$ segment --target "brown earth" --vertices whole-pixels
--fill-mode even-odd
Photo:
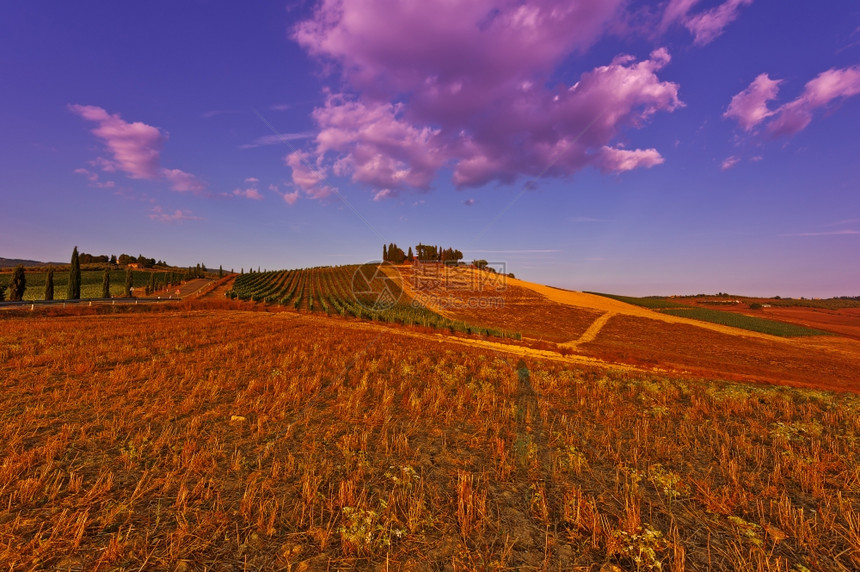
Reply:
[[[502,289],[497,287],[502,277],[466,268],[436,270],[437,283],[422,281],[409,266],[400,267],[405,290],[449,317],[477,325],[519,331],[525,340],[543,340],[557,343],[559,351],[576,351],[578,355],[660,371],[668,370],[687,375],[860,392],[860,309],[823,310],[808,308],[768,308],[762,311],[747,310],[742,313],[818,328],[836,335],[786,338],[661,313],[605,297],[546,286],[504,277]],[[465,299],[498,298],[504,303],[498,307],[451,306],[450,299]],[[735,306],[715,308],[711,309],[738,311]]]
[[[590,365],[588,356],[541,352],[504,343],[284,310],[269,313],[265,305],[223,300],[147,306],[147,313],[79,316],[3,315],[0,336],[0,558],[7,570],[424,570],[755,570],[853,570],[860,564],[860,474],[856,437],[860,432],[857,397],[778,388],[761,388]],[[616,327],[623,344],[637,331],[640,344],[683,355],[750,339],[632,316],[612,316],[593,343],[612,342]],[[713,359],[739,360],[750,350],[741,345]],[[668,347],[651,343],[670,334]],[[700,348],[684,346],[685,338],[702,343]]]

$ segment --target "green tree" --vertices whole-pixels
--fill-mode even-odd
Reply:
[[[13,272],[11,281],[9,285],[9,301],[19,301],[23,300],[24,292],[26,288],[26,277],[24,268],[21,264],[15,267]]]
[[[124,290],[124,297],[132,297],[133,279],[133,271],[129,267],[126,271]]]
[[[414,262],[414,256],[413,251],[411,245],[408,249],[407,261],[411,263]]]
[[[4,284],[0,283],[0,301],[5,301],[5,293],[7,286],[8,285]]]
[[[401,248],[398,247],[395,243],[391,243],[388,248],[387,255],[387,260],[395,264],[403,264],[406,258],[406,255]]]
[[[222,265],[219,265],[219,276],[218,274],[219,279],[222,279],[223,277],[223,269]]]
[[[488,262],[487,260],[481,259],[477,259],[479,260],[474,260],[473,259],[472,264],[475,268],[483,270],[487,268]]]
[[[103,274],[102,291],[102,298],[111,298],[110,291],[110,269],[106,267]]]
[[[384,244],[383,247],[383,251],[382,260],[383,262],[388,261],[388,249],[387,245]]]
[[[49,301],[54,299],[54,267],[49,267],[46,277],[44,296],[44,300]]]
[[[150,272],[150,279],[148,284],[146,288],[146,293],[147,295],[152,293],[156,288],[156,283],[155,279],[156,277],[154,272]]]
[[[75,246],[72,253],[69,278],[67,292],[67,299],[72,300],[80,299],[81,293],[81,274],[79,256],[77,247]]]

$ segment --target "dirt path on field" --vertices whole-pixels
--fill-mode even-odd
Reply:
[[[618,364],[579,354],[563,355],[554,351],[544,350],[520,345],[494,341],[487,339],[453,336],[440,333],[428,333],[397,327],[392,325],[363,321],[343,319],[337,316],[330,317],[323,315],[285,311],[267,314],[275,318],[294,320],[337,320],[339,326],[360,330],[369,330],[420,339],[437,343],[453,344],[492,351],[501,352],[523,358],[535,358],[571,364],[594,366],[606,368],[646,372],[655,370],[642,368],[626,364]]]
[[[614,312],[608,311],[597,318],[581,336],[576,340],[559,345],[576,349],[579,347],[577,346],[593,341],[601,330],[616,313]]]
[[[553,301],[582,308],[602,310],[613,315],[626,315],[647,318],[668,323],[685,324],[726,334],[756,338],[785,343],[792,344],[794,339],[787,338],[706,322],[665,314],[602,296],[580,292],[559,289],[548,286],[526,282],[515,279],[509,279],[511,283],[528,288],[540,294]],[[577,344],[586,342],[577,340]],[[605,318],[609,320],[611,315]]]
[[[685,324],[730,335],[761,339],[794,345],[796,338],[786,338],[743,329],[666,314],[599,295],[561,289],[520,280],[515,278],[505,277],[506,284],[521,287],[536,293],[549,301],[584,310],[604,312],[579,339],[563,344],[574,349],[579,345],[593,341],[605,324],[615,315],[626,315],[647,318],[673,324]],[[393,278],[399,278],[404,293],[414,299],[419,299],[431,310],[450,319],[461,319],[449,310],[436,303],[441,297],[423,296],[415,291],[407,273],[403,270],[388,266],[382,266],[383,271]],[[465,268],[456,268],[454,272],[482,272]]]

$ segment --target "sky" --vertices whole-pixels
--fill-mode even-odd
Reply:
[[[200,263],[237,271],[360,263],[381,258],[382,245],[393,242],[405,249],[420,242],[460,248],[467,260],[485,259],[524,279],[571,289],[635,295],[717,293],[819,297],[860,294],[860,5],[854,0],[787,2],[783,0],[630,0],[260,1],[49,2],[37,0],[0,6],[0,257],[66,262],[74,246],[91,254],[140,254],[182,266]]]

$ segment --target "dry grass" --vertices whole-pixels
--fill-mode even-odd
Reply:
[[[860,403],[855,395],[680,380],[531,359],[455,344],[436,336],[407,335],[391,328],[295,314],[212,310],[107,316],[8,318],[0,331],[0,558],[8,569],[122,570],[349,569],[594,569],[607,562],[629,569],[851,570],[860,566]]]
[[[665,368],[730,379],[755,381],[839,390],[860,391],[860,357],[856,343],[851,348],[824,345],[825,338],[812,342],[757,339],[725,334],[685,324],[667,324],[661,321],[630,316],[619,315],[610,319],[595,340],[578,348],[587,354],[610,361]]]

